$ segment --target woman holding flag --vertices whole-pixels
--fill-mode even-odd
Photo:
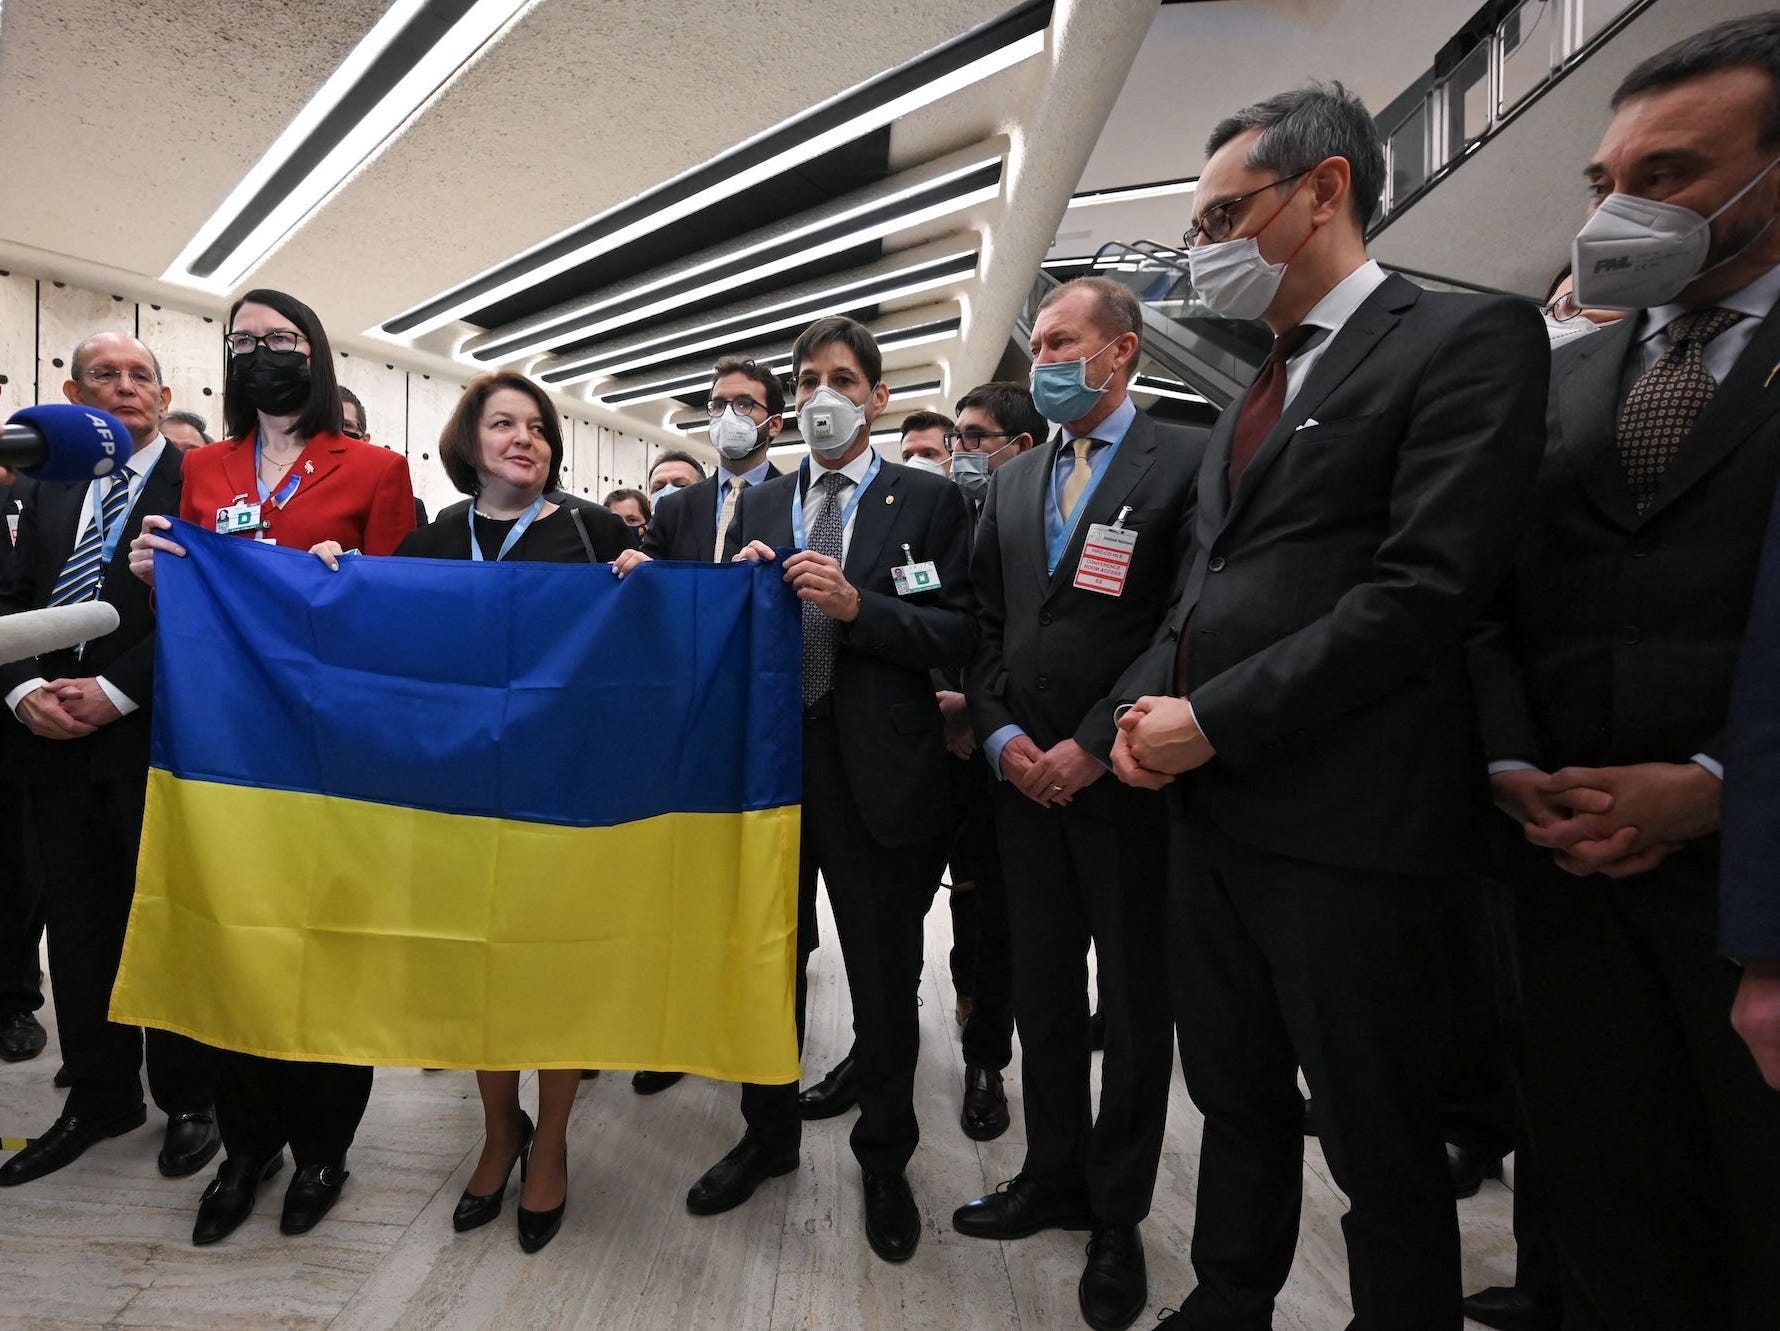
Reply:
[[[407,464],[403,455],[344,436],[331,347],[318,317],[307,305],[282,292],[256,288],[233,307],[226,336],[228,363],[224,408],[229,438],[189,452],[184,461],[180,518],[218,531],[334,557],[345,550],[390,555],[414,527],[414,502]],[[227,1157],[200,1202],[192,1240],[202,1246],[227,1236],[250,1215],[259,1183],[277,1174],[289,1144],[296,1169],[284,1197],[281,1230],[295,1235],[313,1228],[337,1200],[347,1176],[345,1158],[370,1097],[372,1068],[317,1062],[297,1062],[227,1051],[219,1056],[216,1096],[218,1123]],[[161,534],[172,524],[155,516],[131,546],[130,570],[152,587],[155,551],[183,557],[185,549]],[[276,853],[276,829],[267,829],[270,853]]]

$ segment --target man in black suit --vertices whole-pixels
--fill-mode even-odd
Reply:
[[[1738,975],[1715,951],[1719,795],[1727,705],[1780,462],[1780,393],[1768,387],[1780,357],[1780,168],[1780,18],[1772,14],[1721,25],[1641,63],[1616,90],[1613,119],[1587,173],[1597,210],[1576,239],[1576,299],[1585,306],[1633,308],[1631,317],[1558,350],[1554,358],[1546,459],[1510,587],[1481,629],[1474,655],[1483,731],[1500,820],[1496,850],[1515,891],[1526,1111],[1566,1278],[1566,1325],[1755,1327],[1774,1325],[1773,1255],[1780,1250],[1780,1109],[1727,1022]],[[1699,217],[1697,252],[1673,247],[1674,220]],[[1672,261],[1624,262],[1668,250]],[[1633,220],[1655,216],[1661,235]]]
[[[726,356],[716,363],[708,408],[710,440],[720,456],[717,472],[677,492],[670,492],[657,501],[643,537],[641,551],[652,559],[710,562],[722,560],[725,539],[742,491],[782,474],[767,458],[768,449],[783,427],[784,391],[777,375],[765,366],[745,356]]]
[[[21,800],[0,798],[0,1060],[12,1062],[33,1058],[46,1047],[47,1034],[35,1015],[43,1002],[39,946],[43,925],[41,895],[25,845],[26,832]],[[29,481],[0,468],[0,577],[9,561]]]
[[[803,605],[803,787],[796,1009],[801,1044],[807,955],[812,943],[817,874],[826,884],[852,997],[860,1115],[850,1139],[864,1174],[865,1231],[873,1250],[886,1261],[906,1261],[920,1239],[921,1217],[903,1173],[920,1136],[912,1092],[919,1047],[917,991],[923,948],[923,918],[944,857],[949,822],[943,727],[929,672],[963,665],[974,641],[968,574],[969,515],[959,491],[945,479],[881,460],[869,444],[870,427],[888,401],[877,343],[863,325],[838,315],[815,322],[795,342],[793,360],[800,429],[812,455],[798,471],[743,493],[728,540],[740,557],[763,561],[792,546],[783,572]],[[741,1204],[766,1179],[797,1167],[801,1125],[795,1083],[743,1088],[743,1141],[694,1184],[686,1201],[695,1214],[713,1214]]]
[[[1721,952],[1742,964],[1742,975],[1733,1009],[1733,1022],[1770,1087],[1780,1091],[1780,888],[1776,887],[1774,866],[1780,862],[1780,704],[1775,685],[1780,678],[1780,505],[1777,501],[1770,523],[1736,680],[1727,732],[1719,939]]]
[[[149,761],[155,623],[147,587],[128,573],[128,546],[145,515],[178,513],[182,454],[158,432],[170,396],[153,353],[130,335],[104,332],[76,346],[64,391],[69,400],[111,412],[130,430],[135,449],[126,467],[90,484],[34,485],[21,515],[16,549],[0,584],[0,614],[100,599],[117,608],[121,627],[84,648],[0,666],[7,713],[0,762],[6,780],[22,787],[41,872],[59,1040],[71,1087],[62,1113],[45,1134],[0,1166],[0,1186],[19,1185],[64,1167],[101,1138],[120,1135],[146,1122],[142,1088],[143,1032],[108,1021],[107,1013],[133,894]],[[149,1090],[168,1117],[158,1164],[168,1177],[190,1175],[210,1160],[220,1144],[213,1116],[208,1050],[183,1037],[152,1030],[147,1035]]]
[[[1171,790],[1169,954],[1181,1059],[1189,1092],[1205,1116],[1192,1253],[1198,1284],[1168,1325],[1200,1329],[1265,1327],[1294,1257],[1302,1185],[1300,1067],[1314,1097],[1321,1144],[1351,1208],[1344,1222],[1355,1326],[1456,1331],[1461,1323],[1457,1218],[1439,1124],[1441,902],[1467,864],[1484,791],[1463,639],[1508,566],[1540,453],[1549,352],[1536,307],[1511,298],[1426,292],[1366,258],[1363,229],[1383,187],[1383,153],[1374,122],[1358,100],[1338,85],[1287,92],[1239,112],[1213,131],[1189,230],[1196,294],[1221,314],[1264,318],[1277,340],[1255,383],[1218,421],[1199,477],[1193,547],[1159,640],[1114,693],[1138,701],[1120,720],[1112,767],[1127,783]]]
[[[981,633],[967,688],[975,731],[991,771],[1001,778],[995,812],[1002,862],[1010,881],[1015,1013],[1022,1036],[1027,1157],[1011,1186],[962,1207],[953,1218],[960,1233],[1008,1240],[1053,1227],[1093,1229],[1079,1303],[1091,1327],[1124,1328],[1148,1302],[1139,1224],[1148,1213],[1160,1156],[1172,1063],[1164,933],[1166,810],[1161,795],[1107,779],[1119,677],[1149,646],[1190,543],[1193,495],[1206,440],[1204,431],[1162,425],[1138,409],[1127,392],[1141,354],[1142,309],[1127,287],[1087,277],[1053,290],[1037,313],[1032,336],[1033,396],[1040,411],[1062,428],[1053,440],[1004,466],[990,487],[971,566]],[[1107,1034],[1099,1114],[1091,1106],[1087,954],[1093,942]]]

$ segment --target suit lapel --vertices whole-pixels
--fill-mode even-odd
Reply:
[[[1224,526],[1228,526],[1252,498],[1280,453],[1287,447],[1297,429],[1310,419],[1330,394],[1364,361],[1378,341],[1397,323],[1402,312],[1415,304],[1420,290],[1406,279],[1393,275],[1373,291],[1339,330],[1311,368],[1308,376],[1244,471],[1242,486],[1228,506]],[[1227,473],[1228,444],[1223,451]]]
[[[42,545],[42,566],[49,578],[41,590],[45,600],[72,553],[82,533],[82,505],[90,484],[43,485],[38,489],[38,528]]]
[[[233,442],[223,460],[223,473],[232,494],[245,495],[250,502],[258,500],[258,491],[255,469],[255,450],[257,434],[245,440]],[[206,519],[211,515],[199,515]]]
[[[163,444],[162,452],[154,468],[145,479],[126,520],[123,534],[106,574],[107,581],[128,576],[129,544],[140,531],[144,517],[151,514],[178,514],[183,478],[181,453],[173,444]]]
[[[342,466],[347,450],[343,437],[319,435],[309,440],[303,452],[293,464],[292,471],[301,475],[300,488],[307,490],[317,488]]]
[[[1780,385],[1769,387],[1768,382],[1780,365],[1780,321],[1770,316],[1764,319],[1750,342],[1707,405],[1668,466],[1641,519],[1647,522],[1704,476],[1780,409]]]
[[[1010,491],[1003,506],[1016,518],[1014,549],[1036,593],[1042,596],[1049,579],[1047,567],[1048,549],[1048,494],[1061,442],[1061,432],[1033,451],[1035,466],[1022,467],[1010,480]]]
[[[1627,530],[1636,525],[1639,517],[1617,446],[1617,424],[1623,368],[1632,350],[1638,318],[1630,316],[1607,329],[1583,339],[1556,383],[1558,423],[1564,452],[1585,492],[1603,513]]]
[[[885,463],[862,497],[855,512],[853,532],[842,567],[849,581],[857,585],[873,570],[898,514],[900,505],[908,496],[899,492],[901,479],[898,468]],[[911,551],[916,561],[930,557],[922,552]]]
[[[1049,573],[1047,596],[1051,596],[1073,583],[1075,571],[1089,526],[1095,523],[1110,523],[1154,461],[1156,438],[1153,423],[1141,412],[1133,421],[1099,483],[1094,489],[1077,521],[1055,570]]]
[[[1235,422],[1247,397],[1246,392],[1221,413],[1215,424],[1204,455],[1197,485],[1197,504],[1195,516],[1196,539],[1207,548],[1224,525],[1229,505],[1228,473]]]

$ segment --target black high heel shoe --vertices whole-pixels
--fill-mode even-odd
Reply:
[[[565,1201],[549,1211],[534,1211],[526,1209],[522,1204],[517,1208],[517,1230],[521,1249],[528,1254],[537,1252],[549,1243],[559,1231],[566,1208],[566,1164],[565,1160]]]
[[[493,1221],[501,1211],[504,1194],[515,1163],[519,1166],[522,1185],[526,1176],[531,1146],[535,1130],[534,1122],[522,1111],[523,1124],[520,1147],[508,1169],[500,1187],[492,1193],[484,1195],[473,1194],[466,1189],[455,1207],[452,1220],[454,1230],[460,1233],[467,1232]]]

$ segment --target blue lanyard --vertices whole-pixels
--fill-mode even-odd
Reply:
[[[495,561],[500,563],[520,540],[544,508],[546,501],[541,494],[522,514],[504,539]],[[485,557],[476,538],[475,525],[475,509],[473,501],[466,512],[470,533],[471,558],[473,562],[484,562]]]
[[[102,541],[100,559],[101,576],[112,560],[133,505],[126,494],[126,501],[109,528],[104,530]],[[105,479],[94,481],[92,490],[93,520],[96,524],[103,522],[104,492],[108,487]],[[127,477],[124,482],[127,491],[129,482]]]
[[[261,477],[262,459],[262,443],[256,436],[255,455],[255,479],[260,501],[264,503],[269,501],[281,510],[295,494],[300,484],[301,478],[297,473],[293,462],[292,470],[276,493],[271,492]]]
[[[809,482],[810,464],[807,457],[800,466],[798,485],[794,498],[792,513],[793,543],[799,549],[806,548],[804,510],[804,494]],[[871,464],[864,478],[855,488],[855,493],[842,510],[841,523],[844,538],[846,527],[863,498],[864,494],[882,469],[882,458],[874,450]]]

